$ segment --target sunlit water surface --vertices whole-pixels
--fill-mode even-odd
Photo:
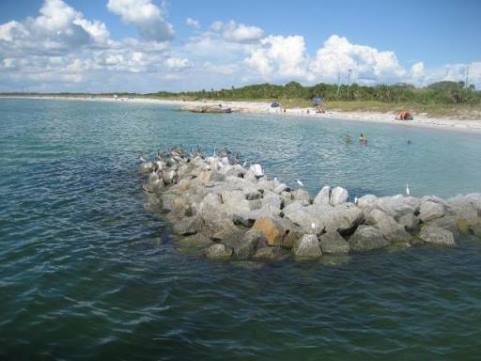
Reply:
[[[267,173],[293,185],[300,178],[313,195],[323,184],[342,185],[354,195],[369,193],[380,195],[402,193],[408,183],[414,195],[435,194],[444,197],[481,190],[481,135],[344,121],[246,114],[215,115],[183,113],[168,107],[150,104],[2,99],[0,103],[0,360],[333,360],[353,359],[362,360],[478,359],[481,348],[481,241],[463,240],[455,249],[418,248],[396,253],[383,252],[352,256],[351,261],[334,267],[318,263],[297,263],[290,261],[259,267],[238,263],[214,263],[178,252],[171,245],[167,223],[144,208],[142,181],[137,172],[139,153],[150,154],[173,145],[200,146],[208,151],[226,146],[241,153],[245,160],[263,163]],[[361,131],[368,135],[368,147],[344,142],[348,134],[355,140]]]

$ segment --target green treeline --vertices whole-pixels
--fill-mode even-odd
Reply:
[[[176,93],[160,92],[150,95],[165,97],[180,96],[198,99],[248,100],[289,99],[300,99],[309,100],[315,97],[321,97],[328,101],[377,101],[391,103],[446,104],[481,104],[481,92],[476,90],[474,86],[465,87],[464,82],[441,81],[422,88],[417,88],[411,85],[405,84],[369,86],[362,86],[357,84],[347,85],[319,84],[311,86],[304,86],[297,82],[290,82],[284,85],[264,84],[251,85],[238,88],[232,87],[231,89],[192,91]]]

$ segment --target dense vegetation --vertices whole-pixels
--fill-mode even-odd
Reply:
[[[254,100],[279,99],[300,99],[309,100],[315,97],[322,97],[327,101],[374,101],[390,103],[444,104],[481,104],[481,92],[476,90],[472,85],[467,88],[463,82],[444,81],[435,83],[423,88],[418,88],[407,84],[363,86],[357,84],[347,85],[319,84],[311,86],[303,86],[297,82],[290,82],[285,85],[263,84],[244,86],[246,87],[217,90],[173,93],[165,92],[159,92],[151,95],[162,97],[180,96],[192,99]]]

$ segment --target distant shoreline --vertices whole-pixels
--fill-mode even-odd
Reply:
[[[315,108],[290,108],[283,111],[279,108],[271,108],[269,102],[207,100],[203,101],[197,100],[188,100],[184,101],[175,99],[162,99],[143,96],[128,97],[90,96],[46,95],[0,95],[0,99],[24,99],[47,100],[64,100],[118,102],[144,103],[170,105],[179,106],[179,108],[187,106],[200,106],[204,105],[211,106],[222,104],[222,107],[231,108],[236,112],[264,114],[277,114],[280,116],[303,116],[313,118],[323,119],[359,121],[372,123],[391,124],[403,126],[429,128],[450,130],[481,133],[481,119],[475,119],[471,120],[450,118],[430,117],[423,115],[414,114],[414,120],[406,121],[395,120],[396,113],[392,112],[360,111],[341,111],[337,110],[333,111],[328,110],[324,113],[315,113]]]

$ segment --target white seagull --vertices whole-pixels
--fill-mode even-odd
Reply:
[[[356,204],[357,206],[358,202],[358,198],[357,195],[354,199],[354,204]]]
[[[406,184],[406,191],[405,189],[406,195],[410,196],[408,195],[410,195],[410,191],[409,186],[410,185]]]
[[[144,163],[147,162],[145,158],[141,155],[140,154],[139,159],[140,161]]]
[[[314,232],[316,228],[316,225],[313,221],[313,223],[311,223],[311,227]]]
[[[298,179],[296,181],[299,186],[303,187],[304,185],[302,181]]]

